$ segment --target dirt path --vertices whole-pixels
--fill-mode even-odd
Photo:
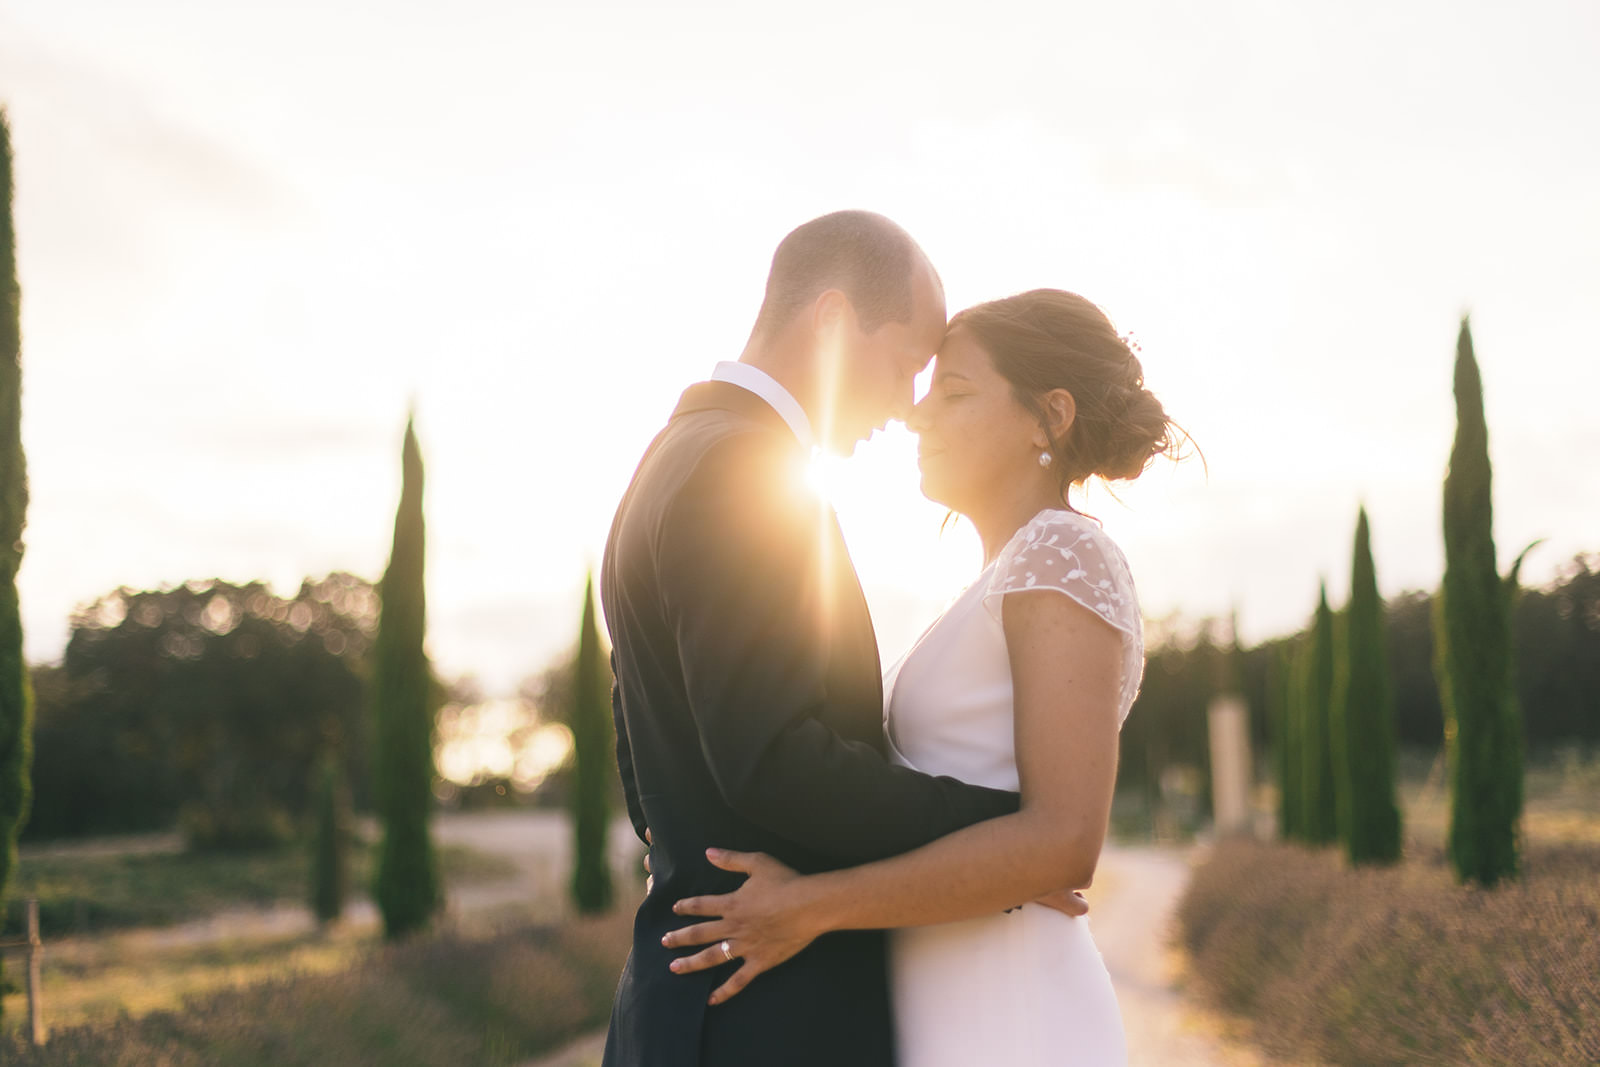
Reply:
[[[1191,853],[1167,848],[1108,846],[1103,854],[1095,887],[1090,893],[1092,930],[1115,986],[1127,1033],[1130,1065],[1201,1067],[1257,1067],[1265,1062],[1250,1051],[1228,1043],[1219,1036],[1215,1022],[1185,999],[1174,986],[1176,957],[1168,947],[1175,909],[1189,876]]]

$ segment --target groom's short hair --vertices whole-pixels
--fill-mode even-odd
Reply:
[[[887,322],[909,323],[913,312],[913,272],[918,260],[927,263],[927,257],[906,231],[884,216],[861,210],[845,210],[815,218],[790,232],[780,243],[774,255],[754,333],[765,334],[783,327],[827,289],[838,289],[851,301],[861,329],[869,334]],[[938,277],[929,262],[928,269],[937,283]]]

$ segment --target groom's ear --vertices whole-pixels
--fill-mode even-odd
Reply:
[[[855,319],[854,309],[846,295],[839,289],[827,289],[818,294],[811,307],[812,327],[814,333],[819,337],[837,336],[838,332],[847,326],[854,325]]]

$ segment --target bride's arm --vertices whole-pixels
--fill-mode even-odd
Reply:
[[[721,917],[668,934],[668,946],[719,944],[673,965],[682,973],[725,963],[719,943],[727,940],[745,964],[713,997],[713,1003],[733,995],[758,974],[787,959],[820,934],[833,930],[886,928],[941,923],[996,913],[1064,888],[1082,888],[1090,885],[1107,829],[1117,762],[1119,684],[1122,671],[1121,632],[1080,603],[1051,589],[1008,593],[1002,600],[1002,617],[1014,686],[1015,749],[1022,794],[1021,811],[970,826],[907,853],[857,867],[800,877],[766,856],[713,851],[713,863],[752,874],[734,894],[680,901],[675,910],[684,915]]]

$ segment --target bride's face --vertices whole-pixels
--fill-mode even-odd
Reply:
[[[906,425],[919,436],[919,462],[925,496],[965,515],[981,508],[986,500],[1025,478],[1036,478],[1043,434],[1038,419],[1017,401],[1011,384],[998,373],[988,352],[966,331],[958,328],[947,336],[935,359],[933,380],[924,399],[918,403]]]

